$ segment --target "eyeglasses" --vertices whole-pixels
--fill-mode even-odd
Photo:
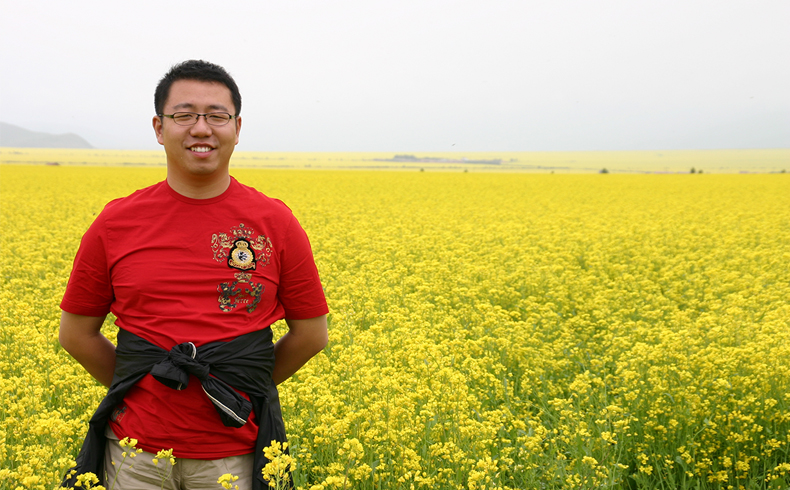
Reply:
[[[214,126],[223,126],[236,116],[227,113],[221,112],[208,113],[204,114],[189,112],[176,112],[172,114],[156,114],[160,117],[167,117],[173,119],[176,124],[183,126],[191,126],[196,124],[201,115],[203,116],[208,124]]]

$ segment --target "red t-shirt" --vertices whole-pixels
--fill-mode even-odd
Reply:
[[[214,341],[224,341],[264,328],[281,319],[306,319],[325,315],[328,310],[308,238],[286,205],[232,179],[228,190],[215,198],[200,200],[188,198],[172,190],[165,181],[109,203],[83,237],[61,306],[63,310],[77,315],[104,316],[111,311],[117,318],[116,325],[168,350],[185,341],[199,346]],[[139,447],[150,452],[173,448],[177,458],[213,459],[250,453],[254,448],[258,427],[253,415],[241,429],[225,427],[194,376],[186,389],[177,391],[160,384],[149,374],[133,387],[113,414],[110,425],[117,436],[137,438]]]

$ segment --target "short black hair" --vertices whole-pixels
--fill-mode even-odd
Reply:
[[[230,90],[232,99],[235,109],[235,116],[239,116],[241,109],[241,96],[237,84],[228,72],[221,66],[202,60],[189,60],[177,64],[171,67],[169,71],[163,76],[156,87],[154,101],[156,114],[162,114],[171,86],[175,81],[182,80],[194,80],[208,82],[215,82],[223,84]]]

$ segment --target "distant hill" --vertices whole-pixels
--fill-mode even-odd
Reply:
[[[85,139],[73,133],[59,134],[52,134],[32,131],[0,121],[0,147],[39,148],[94,148]]]

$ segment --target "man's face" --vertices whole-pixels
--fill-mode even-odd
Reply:
[[[204,117],[199,117],[197,122],[191,126],[180,126],[171,118],[154,117],[153,122],[158,142],[165,146],[168,168],[168,178],[172,177],[192,182],[197,178],[202,180],[213,177],[221,178],[227,175],[230,158],[238,141],[242,118],[234,118],[224,126],[210,126]],[[171,85],[168,97],[164,105],[163,113],[188,112],[200,113],[223,112],[235,115],[235,109],[229,89],[221,83],[192,80],[178,80]]]

